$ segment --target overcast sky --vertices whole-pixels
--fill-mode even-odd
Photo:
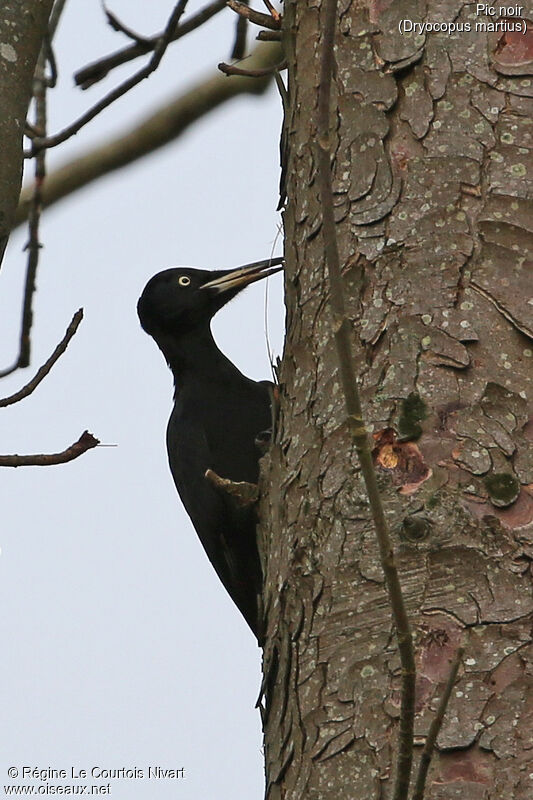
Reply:
[[[231,267],[279,253],[277,201],[280,104],[275,89],[265,97],[237,100],[201,121],[176,143],[71,197],[44,214],[33,335],[32,367],[1,381],[0,396],[9,395],[25,383],[56,346],[74,312],[83,305],[86,318],[67,352],[33,396],[1,412],[2,453],[58,452],[73,443],[86,428],[111,447],[94,449],[69,465],[2,470],[1,591],[2,661],[1,786],[30,782],[8,778],[7,768],[104,769],[139,768],[146,777],[111,781],[112,798],[251,800],[262,797],[263,779],[260,721],[254,706],[260,683],[260,651],[216,577],[178,500],[167,464],[165,430],[172,403],[172,379],[158,348],[139,328],[135,304],[148,278],[167,266]],[[134,123],[166,98],[174,97],[229,56],[235,20],[228,10],[207,26],[171,46],[158,72],[48,157],[49,169]],[[63,127],[141,63],[130,64],[87,92],[72,88],[74,70],[125,43],[106,26],[99,0],[69,0],[55,41],[60,84],[49,96],[50,132]],[[266,306],[270,347],[280,353],[284,312],[279,275],[268,282],[252,287],[220,314],[213,329],[220,346],[245,374],[258,380],[270,377],[265,328]],[[13,234],[0,276],[0,369],[10,364],[16,356],[27,233]],[[161,29],[172,6],[171,0],[113,0],[109,7],[133,28],[148,35]],[[148,766],[184,770],[184,779],[148,780]],[[108,784],[106,779],[50,780],[55,785]],[[203,4],[190,0],[189,14]]]

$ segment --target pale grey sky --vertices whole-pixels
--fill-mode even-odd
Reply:
[[[215,576],[180,505],[167,465],[164,436],[172,401],[172,378],[157,348],[138,326],[135,303],[149,276],[169,266],[228,267],[270,256],[277,233],[278,144],[281,110],[274,89],[265,98],[237,100],[202,121],[176,143],[67,200],[44,214],[31,368],[0,382],[1,397],[23,385],[55,347],[77,307],[84,306],[85,318],[68,351],[32,397],[1,412],[2,453],[55,452],[74,442],[86,427],[111,448],[96,448],[65,467],[3,469],[1,476],[1,623],[5,654],[2,660],[1,786],[28,782],[7,777],[8,766],[62,769],[185,768],[183,780],[111,780],[111,797],[121,799],[250,800],[263,796],[260,720],[254,706],[260,682],[260,651]],[[229,57],[234,19],[227,11],[220,19],[172,46],[158,72],[49,157],[49,168],[119,130]],[[51,131],[63,126],[134,68],[130,65],[86,93],[72,88],[72,71],[124,42],[106,26],[98,0],[69,0],[55,44],[61,79],[49,98]],[[265,339],[265,285],[257,284],[224,310],[213,329],[222,348],[250,378],[270,378]],[[17,347],[26,231],[13,235],[0,277],[1,367],[11,363]],[[116,0],[109,6],[132,27],[149,34],[164,25],[171,1]],[[275,353],[281,349],[283,313],[280,276],[268,285],[269,338]],[[50,780],[56,784],[84,784],[78,780]],[[190,0],[189,14],[202,5]],[[107,784],[105,778],[85,782]]]

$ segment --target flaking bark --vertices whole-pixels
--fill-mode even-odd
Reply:
[[[394,2],[387,7],[350,2],[341,5],[333,98],[335,128],[334,161],[336,216],[343,275],[357,338],[365,412],[372,425],[381,487],[399,558],[400,575],[416,639],[418,670],[415,763],[419,756],[459,646],[466,652],[426,782],[431,799],[529,797],[529,761],[531,645],[533,521],[531,266],[532,189],[529,168],[532,63],[523,56],[533,36],[492,35],[473,30],[475,7],[444,3]],[[281,372],[281,406],[276,440],[265,461],[262,542],[266,575],[267,636],[264,665],[267,798],[290,800],[389,796],[399,708],[399,662],[391,627],[391,616],[357,460],[346,425],[326,298],[315,146],[321,12],[320,3],[285,3],[285,49],[289,64],[288,201],[285,213],[288,332]],[[397,33],[400,18],[433,22],[436,18],[472,24],[471,33],[402,37]]]

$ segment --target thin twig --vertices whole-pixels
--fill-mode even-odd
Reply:
[[[262,0],[269,11],[271,16],[277,21],[281,21],[282,18],[280,13],[273,5],[270,1],[271,0]]]
[[[103,79],[115,68],[154,50],[162,34],[151,37],[147,37],[143,43],[138,42],[127,46],[82,68],[74,76],[75,83],[84,90]],[[226,0],[216,0],[185,21],[176,28],[171,38],[172,43],[197,28],[219,12],[226,8]]]
[[[43,136],[43,132],[36,129],[34,125],[30,121],[26,119],[24,129],[24,135],[28,138],[34,138],[38,136]]]
[[[174,9],[168,21],[165,29],[155,46],[153,54],[148,64],[109,93],[73,123],[58,133],[52,136],[33,140],[32,147],[29,155],[33,156],[41,150],[56,146],[78,133],[80,129],[113,103],[153,73],[159,65],[170,42],[180,18],[185,10],[188,0],[179,0]]]
[[[80,324],[83,317],[83,309],[79,309],[74,315],[71,322],[66,330],[64,337],[58,344],[51,355],[47,360],[39,369],[33,378],[22,388],[17,392],[7,397],[0,399],[0,408],[6,407],[18,402],[31,394],[48,374],[55,363],[56,363],[67,348],[69,343],[75,334]]]
[[[47,88],[55,88],[57,82],[58,74],[57,65],[51,39],[50,34],[46,34],[43,41],[43,47],[45,51],[45,55],[46,61],[49,65],[50,69],[50,75],[44,77]]]
[[[65,6],[66,4],[66,0],[56,0],[51,13],[50,16],[48,28],[48,33],[50,40],[53,40],[58,25]]]
[[[46,47],[46,57],[50,67],[51,74],[47,79],[47,84],[48,88],[54,88],[56,84],[58,73],[53,47],[53,40],[63,12],[66,4],[66,0],[55,0],[49,19],[47,34],[42,45]],[[47,135],[45,131],[40,133],[41,136]]]
[[[250,8],[244,3],[237,0],[227,0],[227,5],[234,11],[251,22],[262,27],[268,28],[272,30],[279,30],[281,26],[281,19],[275,19],[271,16]]]
[[[17,455],[0,455],[0,466],[14,467],[25,466],[46,466],[62,464],[66,463],[77,458],[89,450],[100,444],[99,440],[94,437],[90,432],[86,431],[80,436],[79,440],[62,452],[51,454]]]
[[[148,38],[138,34],[119,20],[117,16],[107,8],[104,3],[103,8],[109,25],[116,31],[122,33],[135,42],[143,45],[147,44]]]
[[[19,340],[18,354],[13,364],[9,367],[0,371],[0,377],[4,377],[16,371],[29,365],[31,354],[31,331],[33,319],[33,301],[36,285],[36,277],[41,246],[39,239],[39,229],[42,206],[42,189],[46,173],[45,152],[43,151],[35,157],[35,177],[29,209],[28,220],[29,238],[25,248],[28,252],[22,310],[21,330]],[[33,96],[35,104],[35,113],[34,128],[45,135],[47,118],[46,109],[46,95],[48,84],[45,74],[48,56],[51,51],[50,39],[45,37],[36,65],[33,86]]]
[[[230,55],[231,59],[238,60],[244,58],[246,51],[246,44],[248,25],[248,21],[244,16],[238,15],[236,24],[235,39],[233,47]],[[248,0],[244,0],[245,4],[248,5]]]
[[[421,756],[412,797],[412,800],[423,800],[425,789],[425,784],[428,771],[434,751],[437,738],[442,726],[446,711],[457,675],[464,653],[464,647],[460,647],[457,651],[456,655],[451,665],[450,672],[444,691],[439,703],[436,714],[430,725],[423,750]]]
[[[393,795],[394,800],[406,800],[408,791],[412,764],[415,686],[415,664],[411,630],[399,581],[392,544],[377,482],[367,430],[364,422],[354,363],[351,326],[345,312],[344,293],[336,234],[331,177],[330,109],[331,87],[334,64],[334,45],[337,5],[337,0],[325,0],[325,14],[320,73],[317,116],[319,180],[323,219],[324,254],[329,276],[330,299],[335,340],[346,407],[351,435],[356,447],[367,492],[379,547],[381,561],[395,625],[402,670],[401,706],[396,778]]]
[[[35,158],[35,177],[33,197],[30,208],[29,221],[29,240],[26,246],[28,253],[24,295],[21,332],[19,350],[18,367],[23,368],[29,366],[31,354],[31,330],[33,319],[33,298],[36,286],[36,276],[41,246],[39,239],[39,230],[42,207],[42,189],[46,172],[45,153],[41,152]],[[47,124],[47,115],[46,100],[47,82],[45,76],[48,49],[43,42],[37,64],[34,82],[35,126],[46,134]]]
[[[253,69],[249,70],[241,68],[235,65],[230,65],[222,62],[217,65],[219,70],[223,73],[229,76],[234,75],[256,78],[261,78],[271,74],[278,73],[287,68],[287,61],[285,60],[274,66],[258,69]]]

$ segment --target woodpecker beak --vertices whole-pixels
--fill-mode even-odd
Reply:
[[[278,272],[283,269],[283,263],[284,259],[281,257],[274,258],[253,263],[231,271],[225,271],[222,275],[211,281],[202,285],[200,289],[211,289],[220,294],[231,289],[240,289],[256,281]]]

